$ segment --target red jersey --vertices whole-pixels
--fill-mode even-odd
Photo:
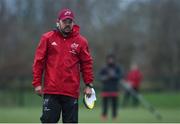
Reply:
[[[127,78],[126,80],[130,83],[132,87],[137,88],[138,88],[142,79],[142,75],[140,71],[137,69],[136,70],[132,70],[128,73]]]

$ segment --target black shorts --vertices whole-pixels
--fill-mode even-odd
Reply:
[[[45,94],[43,98],[44,99],[43,104],[43,110],[42,115],[40,119],[42,123],[57,123],[59,121],[61,113],[62,111],[62,122],[65,123],[78,123],[78,99],[71,97],[62,95],[46,94]]]

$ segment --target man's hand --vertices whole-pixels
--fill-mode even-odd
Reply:
[[[36,88],[35,86],[35,93],[40,96],[42,96],[42,87],[41,86],[37,86]]]
[[[89,97],[90,97],[92,93],[92,86],[91,88],[92,84],[88,85],[87,84],[84,90],[84,94],[88,95],[86,96]]]

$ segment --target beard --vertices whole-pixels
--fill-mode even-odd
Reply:
[[[62,28],[62,32],[67,35],[70,33],[71,33],[72,30],[70,26],[66,26],[63,30]]]
[[[66,37],[72,32],[72,28],[71,25],[67,25],[63,28],[60,23],[57,23],[57,27],[60,32],[61,32],[64,37]]]

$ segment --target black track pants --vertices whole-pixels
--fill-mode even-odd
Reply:
[[[43,108],[42,115],[40,119],[42,123],[57,123],[59,121],[61,113],[62,111],[62,122],[65,123],[78,123],[78,100],[74,98],[67,96],[59,95],[45,94],[44,97]]]

